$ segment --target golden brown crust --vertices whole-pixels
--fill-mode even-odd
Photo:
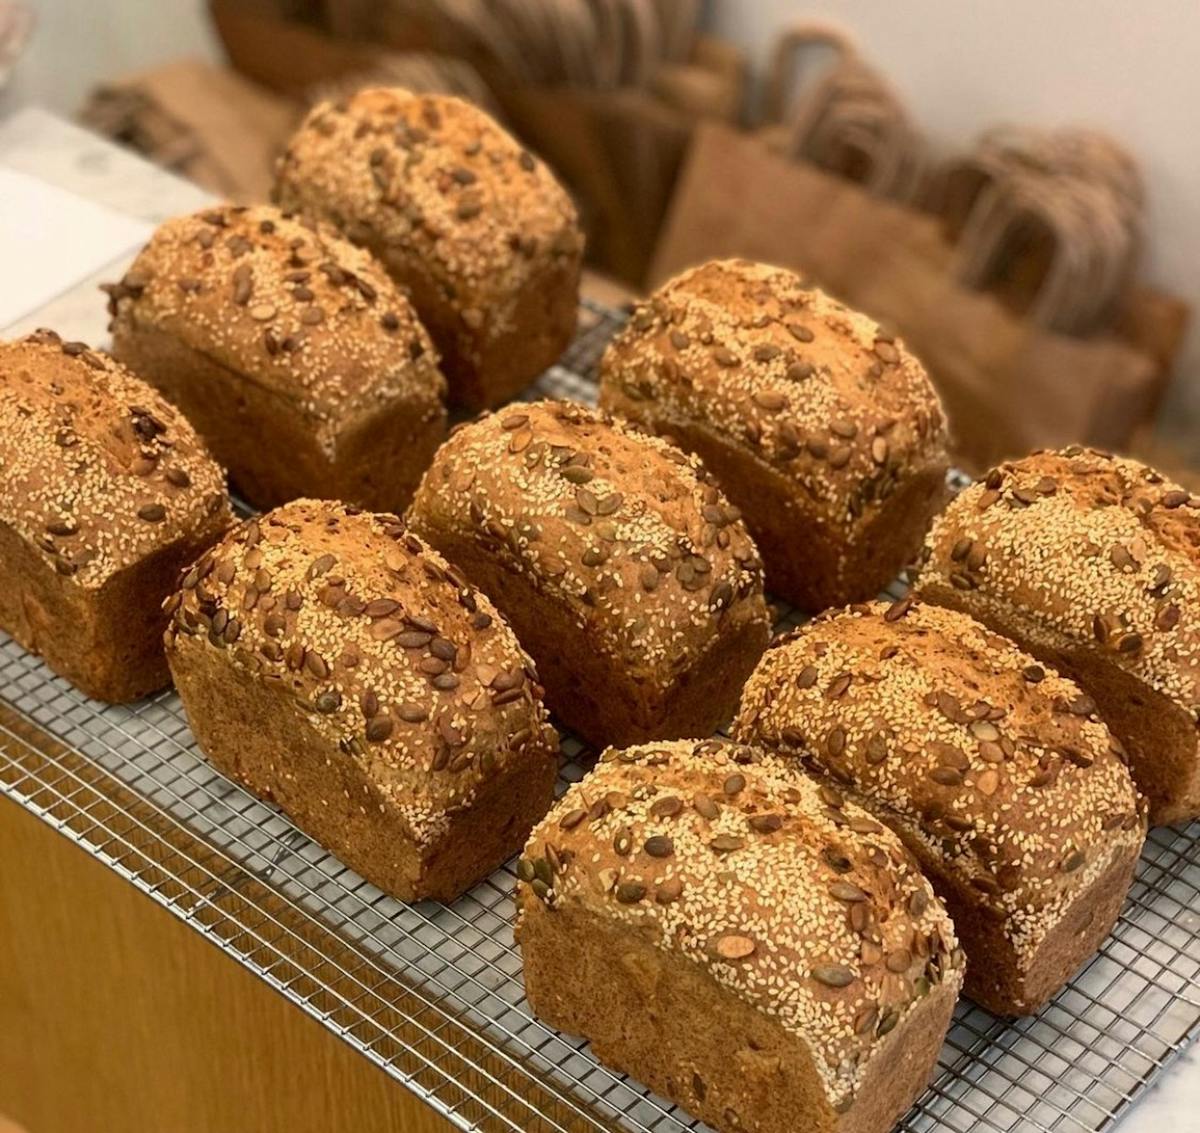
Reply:
[[[393,516],[366,513],[332,502],[296,501],[236,528],[184,576],[167,637],[168,655],[175,665],[176,638],[187,637],[221,651],[239,682],[288,693],[293,716],[304,721],[328,747],[331,761],[352,760],[386,807],[400,834],[423,849],[435,845],[453,814],[469,807],[496,780],[524,765],[532,782],[542,783],[558,745],[545,716],[531,663],[495,610]]]
[[[1200,626],[1194,614],[1200,607],[1200,501],[1144,464],[1077,447],[1058,452],[1046,452],[1001,465],[961,494],[937,521],[928,538],[917,592],[927,600],[960,608],[1018,641],[1025,649],[1064,665],[1095,696],[1103,713],[1123,708],[1112,703],[1114,674],[1133,679],[1121,699],[1130,700],[1139,685],[1156,708],[1130,732],[1113,716],[1109,721],[1131,751],[1135,773],[1152,802],[1152,822],[1198,812],[1200,801],[1194,783],[1186,800],[1154,780],[1155,753],[1147,750],[1148,778],[1140,762],[1151,717],[1174,713],[1185,722],[1186,758],[1194,781],[1197,758],[1195,727],[1200,709]]]
[[[1114,739],[1095,715],[1095,705],[1071,681],[1045,669],[1011,643],[962,614],[906,600],[853,608],[816,619],[768,651],[746,687],[734,734],[833,779],[901,835],[922,861],[931,862],[936,884],[947,883],[993,917],[1021,972],[1027,972],[1044,941],[1072,903],[1114,863],[1135,860],[1146,832],[1144,810]]]
[[[894,835],[840,795],[750,748],[712,740],[654,744],[622,751],[609,749],[593,773],[570,789],[531,836],[518,871],[518,940],[530,933],[532,919],[588,912],[708,972],[719,984],[807,1044],[829,1105],[840,1110],[849,1104],[887,1034],[905,1021],[934,983],[960,984],[963,964],[949,919],[911,857]]]
[[[535,610],[522,596],[502,605],[523,640],[547,670],[576,648],[608,664],[613,684],[634,686],[657,703],[699,666],[742,665],[744,658],[722,656],[721,643],[745,640],[750,668],[767,641],[769,626],[758,556],[742,522],[696,462],[661,440],[644,435],[580,405],[563,401],[515,405],[456,430],[439,452],[420,486],[410,512],[412,527],[451,558],[499,602],[496,591],[518,577],[543,606]],[[562,632],[543,644],[537,627],[561,617]],[[569,718],[571,705],[551,702],[554,709]],[[726,673],[730,685],[741,673]]]
[[[875,1049],[853,1097],[847,1095],[836,1109],[832,1106],[808,1045],[720,982],[720,973],[695,964],[680,953],[661,950],[654,935],[632,935],[625,923],[582,908],[567,907],[552,915],[527,917],[520,933],[526,998],[540,1020],[566,1034],[586,1036],[592,1053],[605,1065],[633,1077],[710,1127],[725,1133],[890,1133],[927,1085],[942,1046],[958,993],[956,980],[937,985]]]
[[[60,575],[64,584],[97,591],[116,574],[178,542],[201,544],[215,537],[232,521],[222,473],[181,413],[114,360],[79,343],[64,342],[51,331],[39,331],[23,339],[0,344],[0,521],[17,533]]]
[[[857,542],[914,480],[925,479],[937,490],[948,466],[944,414],[921,363],[874,321],[841,305],[786,270],[739,260],[706,263],[671,280],[642,305],[607,350],[602,365],[601,404],[701,452],[742,508],[763,549],[772,586],[811,608],[875,594],[881,582],[859,560]],[[896,561],[881,564],[883,577],[893,576],[917,545],[940,495],[928,489],[919,502],[908,497],[891,524],[912,527],[912,538],[891,552]],[[814,574],[828,574],[828,582],[793,579],[787,563],[813,541],[814,532],[829,563],[815,563]],[[780,506],[789,513],[790,542],[775,531]]]
[[[273,207],[219,205],[163,223],[121,281],[108,287],[116,339],[150,330],[166,334],[266,390],[309,422],[322,447],[332,455],[342,434],[363,419],[386,409],[418,416],[439,410],[445,387],[433,346],[406,299],[375,260],[327,228],[307,225]]]
[[[555,359],[573,330],[583,240],[573,204],[552,173],[485,113],[459,98],[391,89],[369,89],[338,103],[323,102],[310,112],[277,165],[276,198],[285,207],[339,225],[350,239],[371,249],[409,293],[444,354],[455,400],[478,407],[512,395]],[[500,346],[513,347],[523,358],[497,357]]]

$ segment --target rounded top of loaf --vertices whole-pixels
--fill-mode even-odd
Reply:
[[[1073,445],[1059,452],[1041,452],[999,466],[961,493],[936,521],[927,539],[917,591],[937,601],[940,592],[985,620],[1001,619],[1019,629],[1019,636],[1046,650],[1094,648],[1199,719],[1200,709],[1200,499],[1140,462]]]
[[[1004,930],[1017,953],[1029,959],[1072,900],[1110,865],[1114,854],[1140,844],[1145,832],[1144,811],[1116,741],[1096,715],[1095,704],[1070,680],[1042,667],[1015,645],[962,613],[905,599],[826,613],[769,648],[746,686],[734,732],[737,738],[788,755],[885,811],[982,902],[1005,914]]]
[[[444,301],[477,313],[481,324],[494,297],[515,294],[549,256],[579,257],[583,242],[574,205],[551,171],[486,113],[465,100],[446,95],[413,93],[399,88],[366,89],[341,102],[322,102],[309,113],[277,165],[276,197],[284,206],[337,223],[353,241],[375,248],[393,270],[403,262],[441,282]]]
[[[711,643],[714,624],[752,619],[768,625],[761,561],[736,508],[728,504],[699,462],[666,442],[575,402],[518,403],[457,428],[437,453],[416,494],[409,516],[417,531],[443,529],[470,533],[545,594],[573,611],[580,626],[588,628],[597,649],[634,663],[636,672],[657,673],[665,666],[688,664]]]
[[[65,342],[53,331],[41,330],[20,340],[0,342],[0,518],[45,557],[59,574],[86,588],[99,588],[117,572],[180,540],[202,542],[217,535],[232,520],[222,472],[183,415],[156,392],[113,359],[78,342]]]
[[[628,325],[608,347],[601,365],[606,404],[611,404],[609,389],[637,402],[649,402],[660,418],[697,422],[744,446],[760,460],[803,486],[815,509],[833,523],[853,522],[890,494],[901,477],[931,466],[947,467],[945,415],[923,365],[894,336],[869,317],[851,310],[785,269],[738,259],[707,262],[672,279],[636,308]]]
[[[328,228],[303,222],[273,207],[222,204],[162,223],[121,281],[108,287],[116,337],[126,331],[164,334],[290,402],[331,436],[347,423],[398,402],[437,403],[446,393],[435,349],[404,295],[374,258]]]
[[[272,682],[292,695],[315,729],[350,758],[371,769],[372,779],[421,845],[433,841],[448,812],[467,806],[483,783],[523,762],[555,758],[557,737],[547,722],[533,665],[493,606],[392,515],[367,513],[332,501],[297,500],[239,525],[183,575],[181,590],[169,603],[174,617],[167,636],[190,635],[221,651],[249,678]]]
[[[716,740],[661,743],[605,752],[593,773],[571,787],[531,836],[517,870],[522,883],[518,924],[542,903],[548,916],[572,906],[617,922],[708,971],[720,984],[781,1024],[807,1045],[832,1105],[849,1102],[882,1040],[937,982],[961,983],[963,962],[949,917],[896,835],[837,793],[751,748]]]

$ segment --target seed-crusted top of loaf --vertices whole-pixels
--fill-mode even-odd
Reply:
[[[760,558],[735,508],[728,504],[697,461],[669,444],[576,403],[548,401],[514,405],[457,429],[438,452],[414,499],[409,518],[417,531],[441,529],[465,533],[529,579],[542,592],[575,611],[580,625],[589,627],[598,648],[633,661],[636,672],[662,672],[662,665],[686,665],[711,639],[713,628],[723,619],[754,619],[768,626]]]
[[[1029,959],[1071,901],[1111,863],[1113,855],[1139,845],[1145,833],[1144,812],[1116,741],[1095,715],[1095,705],[1071,681],[1041,667],[1015,645],[961,613],[904,599],[895,604],[879,603],[825,615],[787,636],[766,654],[745,689],[734,735],[799,760],[893,819],[985,903],[1005,915],[1003,930],[1019,955]]]
[[[181,590],[168,604],[174,615],[167,639],[186,633],[228,652],[230,662],[251,678],[280,682],[322,735],[363,768],[406,821],[416,842],[434,841],[449,811],[466,806],[489,779],[523,762],[556,758],[557,738],[547,722],[532,664],[488,599],[474,591],[394,516],[367,513],[330,501],[299,500],[239,525],[184,575]]]
[[[953,587],[957,603],[982,617],[998,615],[1019,625],[1029,640],[1048,649],[1095,648],[1189,712],[1200,714],[1200,500],[1144,464],[1089,449],[1072,447],[1060,452],[1043,452],[999,466],[962,493],[937,520],[927,540],[918,591],[931,596]]]
[[[222,473],[182,414],[113,359],[78,342],[63,342],[53,331],[41,330],[21,340],[0,342],[0,519],[44,555],[59,574],[86,588],[98,588],[115,574],[156,551],[183,539],[201,542],[214,537],[232,521]]]
[[[120,283],[109,286],[110,310],[118,323],[165,332],[293,403],[321,426],[327,439],[344,423],[396,402],[437,403],[446,391],[434,347],[403,294],[373,257],[324,227],[304,223],[270,206],[221,205],[169,220],[161,225]]]
[[[550,912],[575,905],[649,933],[664,951],[680,953],[807,1043],[832,1105],[847,1106],[880,1041],[937,981],[961,983],[962,963],[951,922],[911,857],[892,833],[835,792],[750,748],[709,740],[652,744],[620,751],[608,750],[593,773],[570,789],[533,833],[517,870],[522,881],[518,924],[543,902]]]
[[[853,523],[891,493],[903,477],[931,466],[948,466],[944,411],[923,367],[898,340],[867,316],[854,312],[784,269],[740,260],[713,261],[675,277],[642,303],[605,353],[602,365],[603,387],[639,404],[635,415],[657,422],[692,422],[740,443],[760,460],[798,482],[816,513],[839,525]]]
[[[275,193],[281,205],[340,224],[353,241],[387,249],[389,264],[407,256],[421,272],[441,281],[447,300],[459,306],[469,326],[501,325],[520,291],[549,257],[579,258],[584,243],[573,204],[550,170],[476,105],[442,94],[417,94],[393,87],[362,90],[345,101],[320,103],[308,115],[279,161]]]

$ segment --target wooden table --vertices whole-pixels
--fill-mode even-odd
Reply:
[[[333,1133],[445,1133],[453,1127],[397,1082],[105,866],[15,804],[0,798],[0,1110],[37,1133],[295,1133],[304,1129]]]

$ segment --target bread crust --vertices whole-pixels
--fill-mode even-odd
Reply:
[[[673,440],[702,459],[742,511],[764,558],[769,591],[811,611],[875,596],[918,551],[931,518],[944,501],[947,460],[944,412],[923,368],[900,343],[871,320],[848,309],[785,270],[740,260],[713,261],[670,280],[640,307],[606,351],[601,368],[601,405]]]
[[[361,91],[345,101],[315,106],[291,140],[277,167],[275,198],[284,207],[339,226],[351,240],[371,250],[412,300],[443,354],[453,402],[474,410],[508,401],[561,355],[575,330],[583,240],[574,206],[549,169],[481,110],[455,97],[382,88]]]
[[[519,865],[517,938],[522,950],[527,996],[534,1012],[555,1027],[587,1037],[600,1060],[639,1078],[721,1132],[790,1133],[797,1128],[855,1133],[886,1133],[924,1087],[941,1046],[963,973],[950,920],[900,841],[866,814],[785,765],[748,748],[717,741],[663,743],[606,753],[594,772],[569,790],[532,835]]]
[[[163,224],[122,280],[110,287],[114,353],[183,409],[229,470],[242,495],[258,508],[269,508],[303,495],[338,498],[383,510],[402,510],[445,432],[445,380],[437,368],[437,351],[403,295],[370,256],[325,229],[315,230],[271,207],[219,206]]]
[[[241,525],[186,572],[166,638],[171,670],[199,745],[219,769],[281,807],[295,822],[369,880],[400,900],[453,899],[519,849],[530,827],[551,803],[557,770],[557,737],[547,722],[531,664],[498,614],[393,516],[372,514],[325,501],[297,501]]]
[[[160,606],[172,591],[179,571],[232,522],[223,474],[183,416],[152,389],[108,357],[44,330],[20,340],[0,343],[0,627],[89,696],[112,702],[133,701],[169,683],[161,641],[167,618]]]
[[[1033,1014],[1093,954],[1116,921],[1146,834],[1145,810],[1123,760],[1123,752],[1078,687],[962,613],[905,600],[851,608],[820,617],[770,649],[747,684],[733,735],[797,763],[828,780],[898,833],[919,861],[952,915],[968,958],[966,993],[999,1015]]]
[[[579,405],[562,401],[515,405],[456,430],[439,452],[416,494],[409,516],[410,525],[494,599],[537,662],[553,712],[594,744],[708,734],[729,717],[740,687],[769,639],[769,619],[763,595],[761,563],[745,528],[696,461],[657,438],[647,437]]]
[[[1196,731],[1200,713],[1200,623],[1200,500],[1147,466],[1093,450],[1074,447],[1002,464],[952,502],[930,531],[916,588],[923,599],[963,611],[1017,642],[1023,649],[1072,677],[1091,697],[1128,754],[1135,781],[1149,801],[1151,825],[1175,824],[1200,815],[1200,748]]]

